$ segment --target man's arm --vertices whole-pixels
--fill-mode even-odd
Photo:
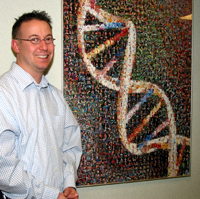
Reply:
[[[0,166],[0,190],[2,190],[4,194],[10,198],[16,198],[14,199],[23,198],[30,198],[34,196],[38,198],[57,198],[59,193],[59,189],[53,187],[47,186],[42,182],[38,179],[31,175],[28,171],[24,170],[24,166],[22,160],[20,159],[23,153],[20,149],[19,144],[20,130],[15,119],[12,111],[11,106],[4,98],[0,93]]]
[[[59,193],[59,189],[52,187],[44,185],[39,179],[34,178],[31,174],[24,170],[23,169],[23,165],[21,160],[17,158],[16,144],[17,142],[15,135],[12,131],[5,131],[0,133],[0,166],[1,164],[0,171],[1,175],[0,176],[0,188],[3,192],[4,194],[10,198],[28,198],[34,196],[38,198],[57,198],[57,197]]]
[[[77,177],[77,171],[80,161],[82,153],[82,149],[81,138],[80,128],[72,113],[70,109],[67,104],[66,118],[65,125],[64,145],[63,146],[63,161],[65,169],[64,172],[64,189],[66,189],[68,187],[74,187],[75,189]]]

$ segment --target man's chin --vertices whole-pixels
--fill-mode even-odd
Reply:
[[[50,62],[48,65],[40,65],[39,68],[40,72],[46,75],[48,72],[51,66]]]

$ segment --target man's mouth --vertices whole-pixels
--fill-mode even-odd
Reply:
[[[36,57],[41,58],[47,58],[49,56],[47,55],[36,55]]]

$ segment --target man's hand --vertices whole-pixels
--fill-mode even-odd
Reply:
[[[65,197],[69,199],[78,199],[78,195],[79,196],[75,188],[71,187],[69,187],[65,189],[64,192]]]
[[[69,187],[65,189],[63,193],[59,193],[58,199],[78,199],[78,194],[74,188],[73,187]]]
[[[65,197],[64,193],[59,193],[59,195],[57,199],[67,199],[67,197]]]

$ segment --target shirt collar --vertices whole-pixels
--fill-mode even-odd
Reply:
[[[50,86],[51,90],[52,88],[51,86],[43,74],[40,84],[37,83],[31,75],[24,70],[18,65],[14,62],[13,62],[11,66],[10,73],[14,79],[18,82],[22,90],[24,90],[32,84],[36,84],[34,85],[38,86],[42,88],[45,88],[49,86]]]

